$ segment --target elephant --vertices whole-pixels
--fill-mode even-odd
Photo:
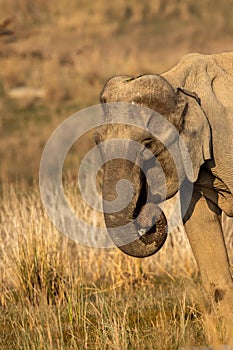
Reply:
[[[188,171],[185,158],[180,149],[177,137],[170,141],[177,153],[179,171],[182,181],[177,180],[177,167],[172,160],[166,147],[158,140],[140,128],[131,128],[113,124],[105,125],[96,132],[95,139],[97,146],[104,145],[104,141],[114,138],[123,137],[137,142],[150,151],[161,164],[166,181],[166,199],[172,198],[187,183],[193,184],[191,198],[185,210],[185,190],[181,200],[181,209],[184,227],[202,277],[203,284],[209,298],[212,310],[216,310],[224,318],[229,341],[233,344],[233,280],[221,223],[221,213],[224,212],[228,217],[233,217],[233,52],[207,55],[196,53],[185,55],[175,67],[161,74],[146,74],[135,77],[124,75],[111,77],[103,87],[100,97],[103,108],[110,103],[125,103],[147,108],[161,115],[174,126],[187,148],[193,169],[192,174]],[[127,254],[138,257],[146,257],[158,251],[166,240],[167,233],[165,215],[158,207],[160,200],[159,180],[151,187],[145,183],[145,177],[137,164],[124,159],[116,159],[105,163],[103,173],[103,199],[111,203],[116,197],[115,187],[120,180],[127,178],[134,186],[133,196],[129,205],[124,209],[115,213],[104,213],[106,226],[108,230],[128,223],[135,218],[138,226],[138,232],[132,232],[133,241],[123,244],[119,243],[113,232],[113,240],[121,250]],[[101,146],[100,152],[104,158],[108,150]]]

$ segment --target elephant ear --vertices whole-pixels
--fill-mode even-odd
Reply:
[[[211,148],[211,132],[209,123],[207,118],[204,112],[201,107],[198,103],[197,100],[192,97],[187,97],[188,102],[187,102],[185,114],[183,120],[183,125],[182,129],[180,133],[180,139],[179,144],[183,163],[186,175],[189,181],[194,182],[197,180],[200,168],[203,163],[207,160],[211,159],[212,155]],[[188,152],[184,152],[184,143]]]

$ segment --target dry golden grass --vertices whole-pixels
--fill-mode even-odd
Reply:
[[[197,346],[224,341],[224,332],[222,328],[218,331],[212,329],[213,323],[208,324],[208,316],[205,312],[204,297],[195,263],[181,230],[172,234],[159,254],[143,260],[134,259],[126,256],[116,249],[101,249],[84,247],[70,240],[57,231],[48,219],[41,202],[37,186],[31,187],[29,192],[28,187],[5,184],[2,190],[0,210],[0,228],[1,232],[0,251],[1,258],[0,273],[1,278],[0,291],[0,305],[1,309],[0,322],[1,331],[0,342],[1,349],[97,349],[176,349],[186,346]],[[67,195],[75,202],[73,187],[66,185]],[[85,207],[76,207],[90,219],[92,213]]]

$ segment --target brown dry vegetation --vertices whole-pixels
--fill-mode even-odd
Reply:
[[[97,249],[80,246],[59,233],[50,222],[40,201],[38,188],[34,187],[29,192],[26,186],[16,189],[14,185],[5,184],[0,207],[0,229],[1,233],[0,248],[1,263],[0,268],[0,305],[1,309],[0,320],[1,333],[0,338],[0,349],[9,349],[151,349],[172,350],[187,346],[198,346],[212,343],[216,345],[224,341],[224,329],[219,323],[217,332],[214,325],[205,310],[206,302],[196,266],[182,230],[176,232],[170,236],[164,247],[157,256],[141,260],[128,257],[115,249]],[[86,207],[80,207],[72,187],[68,183],[66,187],[67,193],[76,206],[76,210],[94,223],[95,219]],[[227,242],[231,240],[233,234],[229,225],[226,229]],[[97,218],[97,224],[102,224],[101,218]],[[232,248],[228,246],[232,257]]]
[[[0,237],[0,309],[0,349],[177,349],[183,346],[197,346],[211,343],[210,334],[215,345],[225,339],[222,326],[217,333],[211,328],[213,324],[204,310],[204,300],[198,272],[182,229],[171,235],[163,250],[158,255],[141,261],[127,257],[115,249],[99,250],[80,246],[59,234],[49,221],[41,204],[37,181],[40,156],[47,139],[57,125],[68,116],[84,107],[98,103],[98,96],[106,79],[115,74],[141,74],[151,72],[160,72],[170,68],[186,53],[196,51],[206,53],[232,50],[233,21],[231,0],[177,1],[170,0],[117,2],[76,0],[64,1],[0,0],[0,174],[1,180]],[[71,183],[66,188],[72,203],[76,203],[78,212],[94,221],[100,220],[78,203]],[[224,219],[228,250],[232,259],[232,221]],[[80,154],[74,146],[68,162],[71,174],[76,171],[75,165]],[[85,153],[91,141],[87,140],[81,151]]]

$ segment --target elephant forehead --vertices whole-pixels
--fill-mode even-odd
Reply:
[[[117,101],[115,102],[107,102],[102,105],[104,114],[103,117],[104,121],[110,123],[119,123],[130,124],[142,127],[146,127],[150,119],[152,114],[158,114],[147,106],[140,105],[132,101]]]
[[[100,141],[104,141],[106,140],[118,138],[123,139],[127,139],[136,141],[140,142],[146,138],[150,137],[151,134],[143,128],[132,125],[118,124],[110,123],[112,124],[107,124],[102,126],[97,129],[96,133],[98,134]]]

